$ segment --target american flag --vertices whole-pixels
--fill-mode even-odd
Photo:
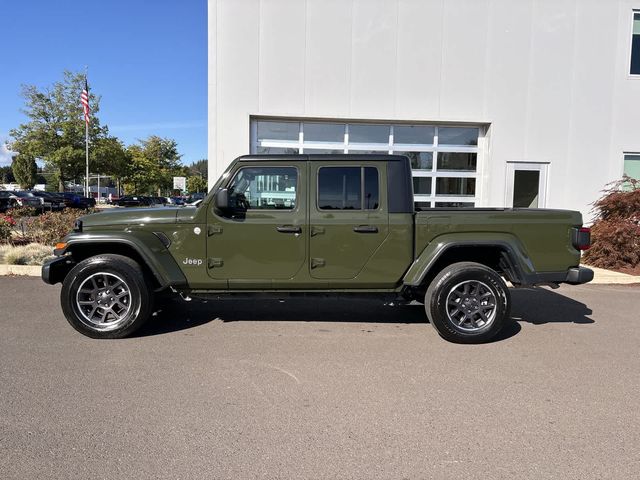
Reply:
[[[89,96],[89,92],[88,83],[85,77],[85,86],[82,92],[80,97],[81,103],[83,107],[84,117],[86,123],[89,124],[90,118]]]

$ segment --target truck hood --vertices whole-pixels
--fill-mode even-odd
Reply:
[[[172,224],[179,221],[184,222],[189,222],[194,216],[197,209],[192,207],[160,207],[156,208],[119,208],[108,210],[82,217],[80,220],[85,228],[120,225]]]

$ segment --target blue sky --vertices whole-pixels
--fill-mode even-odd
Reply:
[[[102,97],[99,115],[102,124],[108,125],[111,133],[128,144],[152,134],[176,139],[183,163],[187,164],[207,156],[207,0],[112,0],[99,2],[62,0],[2,1],[1,16],[2,51],[0,73],[0,145],[6,140],[10,129],[27,120],[21,111],[23,100],[20,96],[21,84],[32,84],[43,87],[61,79],[63,70],[82,71],[88,65],[90,89]],[[7,163],[0,146],[0,166]]]

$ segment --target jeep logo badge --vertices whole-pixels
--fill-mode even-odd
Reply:
[[[181,262],[185,265],[192,265],[199,266],[203,264],[203,260],[202,259],[190,258],[185,258],[183,262]]]

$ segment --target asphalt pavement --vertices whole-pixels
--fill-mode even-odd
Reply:
[[[441,340],[425,319],[422,306],[386,306],[374,301],[337,299],[270,301],[245,300],[169,302],[135,339],[101,341],[84,338],[66,323],[59,306],[60,286],[47,286],[35,277],[0,277],[0,479],[174,478],[181,479],[309,478],[390,479],[632,479],[640,476],[640,286],[599,285],[513,291],[512,320],[497,341],[483,345],[454,345]]]

